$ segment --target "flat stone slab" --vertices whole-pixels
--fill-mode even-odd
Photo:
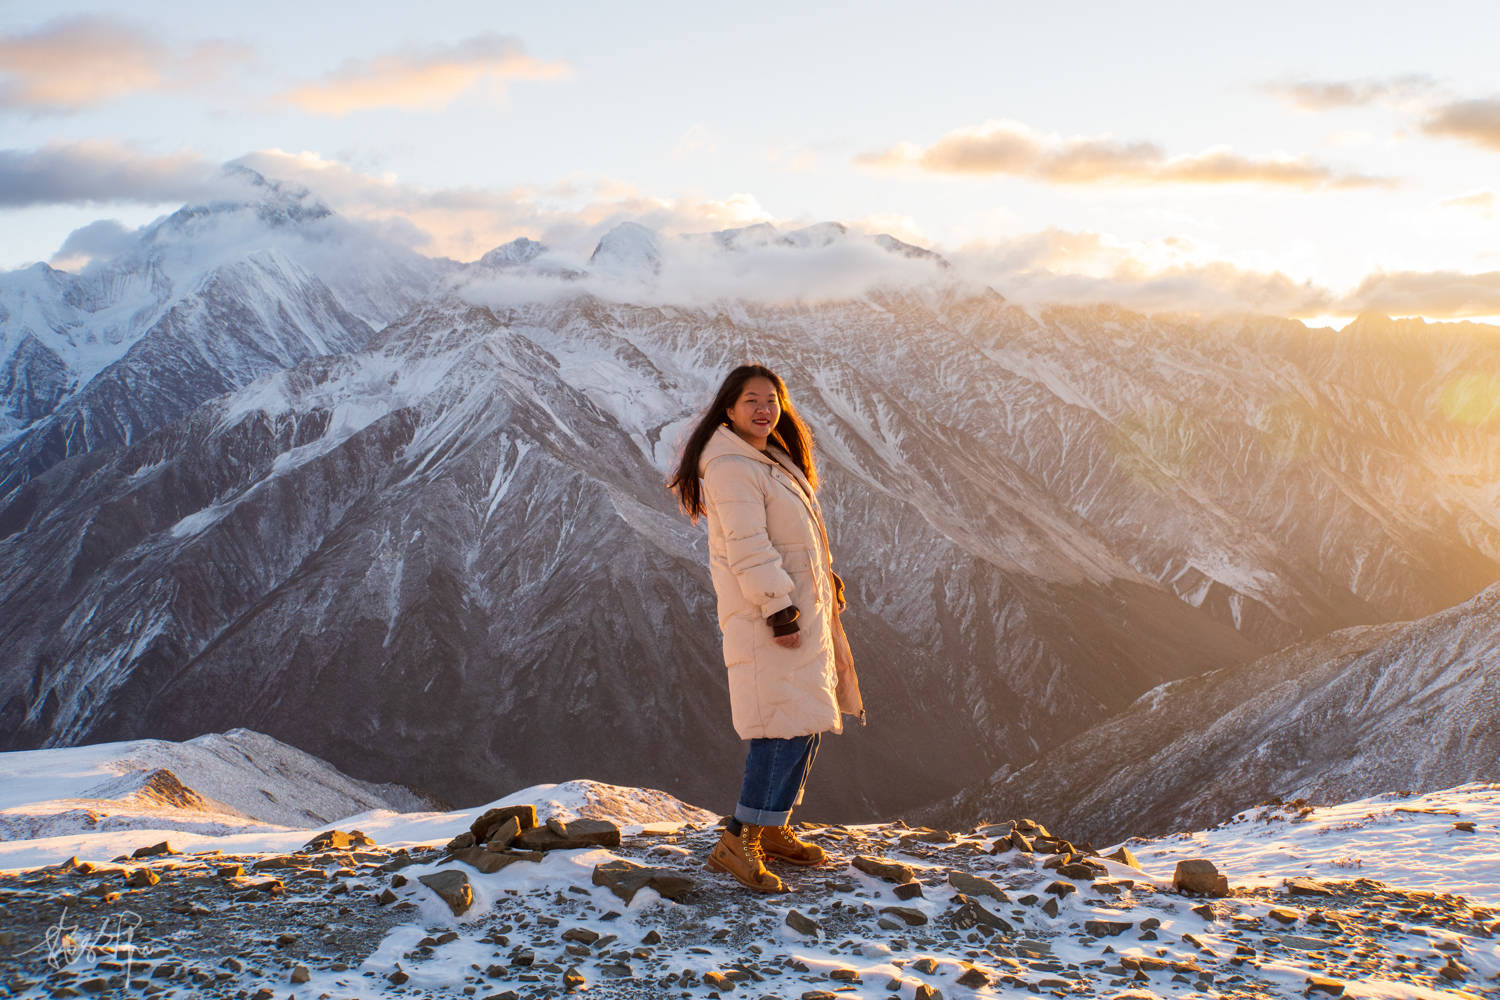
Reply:
[[[987,896],[998,902],[1009,902],[1010,898],[1001,888],[989,879],[973,875],[957,870],[951,870],[948,876],[949,883],[959,892],[967,896]]]
[[[598,865],[593,870],[592,879],[593,885],[606,887],[628,904],[641,888],[652,888],[665,898],[680,901],[696,888],[692,880],[679,872],[668,869],[644,867],[622,860],[617,860]]]
[[[899,862],[888,862],[875,858],[861,855],[854,858],[852,862],[854,867],[865,873],[892,883],[900,884],[913,881],[915,877],[914,869],[910,866]]]

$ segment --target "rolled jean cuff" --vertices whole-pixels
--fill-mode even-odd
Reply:
[[[791,814],[791,810],[776,812],[756,809],[738,803],[734,812],[734,818],[745,824],[772,827],[778,827],[788,824]]]

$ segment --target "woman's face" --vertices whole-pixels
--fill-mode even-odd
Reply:
[[[731,428],[741,437],[758,449],[765,450],[769,436],[779,420],[780,414],[779,402],[774,384],[763,376],[754,376],[745,383],[738,399],[727,412]]]

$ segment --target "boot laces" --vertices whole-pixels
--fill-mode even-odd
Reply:
[[[765,856],[760,840],[760,830],[754,836],[742,835],[741,839],[744,853],[748,861],[764,866]]]

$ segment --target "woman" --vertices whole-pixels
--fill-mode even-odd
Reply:
[[[783,381],[766,367],[750,364],[732,370],[690,436],[671,485],[689,518],[707,517],[710,571],[717,598],[735,730],[749,744],[739,801],[710,857],[709,867],[728,873],[753,890],[788,892],[782,880],[764,866],[766,856],[799,865],[815,865],[826,859],[820,847],[797,838],[790,828],[791,809],[799,802],[823,732],[841,732],[843,712],[865,719],[852,661],[839,617],[844,607],[843,582],[833,573],[826,531],[815,493],[817,480],[810,433],[791,405]]]

